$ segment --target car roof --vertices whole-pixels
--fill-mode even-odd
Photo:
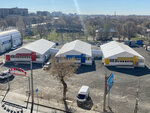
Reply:
[[[79,91],[80,92],[87,92],[87,91],[89,88],[89,86],[82,86]]]
[[[47,62],[46,64],[51,64],[51,62]]]
[[[6,70],[1,73],[10,73],[8,72],[10,71]]]

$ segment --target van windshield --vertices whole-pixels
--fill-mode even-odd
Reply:
[[[85,97],[86,96],[82,94],[78,94],[78,99],[84,99]]]

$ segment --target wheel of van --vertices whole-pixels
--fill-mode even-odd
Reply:
[[[89,94],[90,96],[90,92],[88,95],[88,99],[90,97]]]
[[[87,100],[89,101],[90,100],[90,96],[88,94]]]
[[[78,101],[77,99],[77,106],[80,107],[81,106],[79,102]]]

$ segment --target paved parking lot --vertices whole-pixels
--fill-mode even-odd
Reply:
[[[106,72],[108,75],[113,72],[115,77],[115,82],[111,90],[110,99],[110,105],[112,109],[115,113],[133,113],[135,105],[136,91],[139,79],[140,81],[139,103],[139,113],[150,113],[150,59],[150,52],[145,51],[143,48],[134,48],[135,50],[145,57],[146,61],[145,59],[146,66],[145,68],[125,69],[108,68],[104,67],[100,60],[95,60],[95,65],[91,66],[83,66],[79,68],[77,74],[67,80],[68,86],[68,91],[67,95],[68,99],[76,103],[76,96],[79,90],[82,85],[88,85],[90,88],[90,93],[91,99],[90,104],[88,107],[83,109],[94,109],[98,111],[102,110],[103,104],[104,81],[104,76]],[[52,76],[47,72],[43,71],[40,66],[33,65],[34,71],[33,69],[34,81],[34,89],[38,88],[39,90],[39,97],[48,100],[57,102],[61,101],[62,93],[62,88],[60,83]],[[27,95],[28,89],[28,78],[26,77],[15,76],[10,82],[11,83],[10,92],[18,93],[20,94]],[[16,67],[24,68],[27,73],[27,76],[30,76],[30,65],[17,65]],[[0,71],[2,71],[7,69],[14,66],[10,65],[2,65],[0,69]],[[7,82],[1,82],[0,85],[0,89],[7,89]],[[0,56],[0,60],[4,60],[2,56]]]

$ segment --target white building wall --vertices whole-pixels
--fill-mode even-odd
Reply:
[[[16,55],[18,53],[24,53],[22,54],[29,53],[33,52],[35,51],[31,51],[29,50],[24,48],[20,48],[20,49],[13,51],[10,53],[5,54],[8,55],[6,54],[10,55],[11,58],[10,57],[10,61],[7,62],[27,62],[31,61],[31,58],[30,57],[20,58],[15,58],[11,57],[11,55]],[[43,63],[49,58],[50,54],[49,50],[44,54],[42,55],[38,53],[36,53],[36,61],[34,61],[32,62],[39,63]]]
[[[51,48],[50,51],[51,56],[52,55],[56,55],[59,50],[60,49],[55,48]]]
[[[65,53],[63,53],[59,56],[57,56],[57,58],[62,57],[66,58],[67,55],[81,55],[82,53],[72,50],[70,51],[69,51]],[[85,61],[86,62],[82,64],[84,64],[91,65],[92,63],[92,57],[90,57],[86,56],[85,59],[86,57]],[[81,64],[81,59],[75,59],[75,63]],[[88,58],[88,59],[87,60],[87,58]]]
[[[123,52],[123,53],[118,54],[110,57],[106,59],[109,59],[109,65],[107,66],[133,66],[133,62],[132,61],[130,62],[111,62],[110,58],[111,59],[117,59],[119,57],[130,57],[128,58],[136,56],[136,55],[131,54],[127,52]],[[138,61],[136,66],[139,67],[144,67],[145,66],[144,59],[140,57],[138,57]],[[104,63],[104,59],[103,57],[102,62],[105,64],[103,65],[107,65]]]
[[[92,59],[88,60],[86,60],[86,64],[92,65]]]
[[[12,34],[11,38],[12,36],[12,45],[16,45],[17,46],[21,44],[22,42],[21,34],[18,32],[19,33]]]
[[[0,40],[1,44],[0,42],[1,48],[0,54],[1,53],[2,53],[10,49],[11,47],[11,38],[8,34],[8,36],[0,37]]]
[[[21,38],[21,34],[18,32],[13,33],[11,35],[11,33],[0,36],[0,53],[2,53],[10,49],[11,49],[12,46],[15,45],[17,46],[21,44],[22,39]]]
[[[92,57],[97,58],[95,57],[101,58],[102,56],[102,52],[103,51],[99,50],[92,49]]]

